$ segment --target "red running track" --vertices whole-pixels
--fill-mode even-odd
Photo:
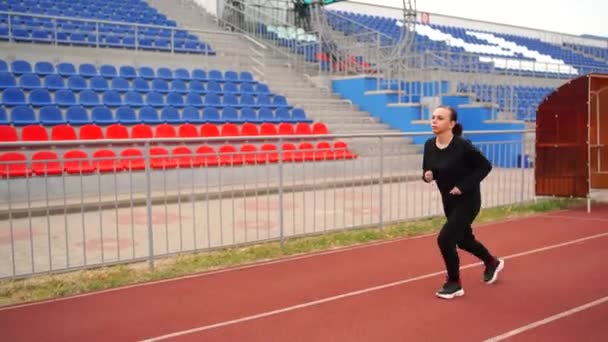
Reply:
[[[483,267],[470,255],[460,252],[465,296],[452,300],[437,299],[433,294],[445,277],[434,235],[376,244],[198,275],[179,279],[123,288],[57,300],[0,308],[0,330],[4,341],[137,341],[164,336],[173,341],[387,341],[420,340],[481,341],[494,337],[517,333],[510,338],[521,341],[561,340],[581,340],[606,339],[608,329],[602,324],[608,312],[608,207],[594,207],[591,215],[577,209],[478,227],[476,234],[493,252],[506,259],[506,265],[496,285],[484,285],[480,280]],[[557,319],[550,318],[574,309],[571,313]]]

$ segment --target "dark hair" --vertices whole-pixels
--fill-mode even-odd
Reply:
[[[461,123],[458,122],[458,114],[456,110],[452,107],[450,106],[441,105],[437,108],[442,108],[447,110],[450,112],[451,120],[456,122],[455,126],[452,129],[452,133],[456,136],[461,136],[463,131],[463,127]]]

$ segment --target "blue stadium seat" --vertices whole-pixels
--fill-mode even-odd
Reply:
[[[18,106],[27,104],[26,100],[25,95],[21,89],[14,87],[6,88],[2,93],[2,101],[5,106]]]
[[[144,105],[143,97],[140,93],[132,91],[130,91],[125,94],[125,105],[136,108]]]
[[[146,96],[146,102],[148,106],[159,108],[165,106],[165,102],[163,97],[162,94],[155,92],[149,92]]]
[[[218,82],[222,82],[224,79],[222,72],[219,70],[214,70],[216,69],[212,70],[208,73],[209,80]]]
[[[16,79],[15,78],[11,72],[0,72],[0,90],[3,89],[14,87],[16,87],[17,83]]]
[[[0,59],[0,72],[5,72],[9,71],[8,66],[8,65],[5,60]]]
[[[71,91],[77,92],[89,89],[87,82],[83,77],[79,76],[70,76],[67,81],[68,87]]]
[[[296,122],[296,120],[293,120],[292,116],[289,111],[285,108],[278,108],[275,113],[276,114],[276,118],[278,122]]]
[[[118,122],[114,119],[114,118],[112,113],[110,109],[106,107],[102,106],[97,106],[99,107],[94,107],[92,111],[92,119],[93,123],[101,125],[108,125],[113,124]]]
[[[155,70],[150,67],[149,67],[144,66],[139,68],[139,77],[140,77],[147,80],[151,80],[156,78],[156,76],[154,71]]]
[[[169,87],[168,83],[164,80],[162,79],[154,79],[152,82],[152,90],[159,93],[168,93],[169,91]]]
[[[243,119],[239,118],[239,115],[237,109],[233,107],[225,107],[222,112],[222,119],[226,122],[239,123],[243,123],[244,121]]]
[[[145,106],[140,109],[139,114],[139,118],[143,123],[150,124],[159,124],[163,122],[163,121],[159,119],[157,111],[153,108],[149,106]]]
[[[204,123],[204,120],[200,118],[200,113],[198,109],[191,106],[185,106],[183,110],[182,118],[183,122],[192,123],[192,124],[197,123]]]
[[[250,94],[242,94],[240,100],[240,106],[244,108],[251,107],[256,107],[256,101],[254,96]]]
[[[188,86],[186,84],[183,80],[173,80],[171,86],[171,91],[183,94],[185,94],[189,92]]]
[[[130,66],[121,66],[119,70],[119,76],[125,79],[130,80],[131,80],[137,77],[137,72],[134,67]]]
[[[138,92],[145,93],[149,92],[150,90],[150,88],[148,82],[143,78],[135,78],[133,81],[133,89]]]
[[[64,89],[60,90],[58,90],[55,95],[55,101],[57,105],[61,107],[65,107],[76,106],[77,104],[76,98],[74,93],[70,90]]]
[[[30,92],[29,97],[29,101],[31,105],[35,107],[39,107],[48,106],[54,104],[53,100],[51,98],[50,94],[47,89],[35,89]]]
[[[15,106],[11,111],[11,120],[14,126],[19,126],[34,125],[39,123],[34,112],[31,107],[27,106]]]
[[[125,106],[121,107],[119,107],[116,112],[116,116],[117,120],[119,123],[127,125],[141,123],[141,120],[137,118],[133,109]]]
[[[54,65],[49,62],[41,61],[42,62],[37,62],[34,67],[34,71],[37,75],[41,76],[45,76],[53,74],[55,74],[55,69]]]
[[[22,60],[16,60],[11,63],[11,69],[13,74],[16,75],[20,75],[30,73],[32,73],[32,68],[29,62]]]
[[[203,110],[202,118],[204,122],[215,123],[222,123],[223,121],[220,117],[219,113],[217,109],[212,107],[205,107]]]
[[[157,69],[157,78],[163,79],[168,81],[173,80],[173,73],[171,70],[171,69],[165,67],[161,67]]]
[[[223,91],[225,93],[241,93],[237,84],[232,82],[227,82],[224,84]]]
[[[109,85],[107,79],[104,78],[100,76],[94,76],[89,80],[90,84],[90,89],[91,89],[97,92],[103,92],[107,90],[109,90]]]
[[[207,72],[201,69],[194,69],[192,72],[191,78],[192,80],[201,81],[208,81]]]
[[[99,99],[99,97],[97,93],[91,90],[85,90],[80,93],[79,103],[81,106],[88,107],[93,107],[98,106],[102,104]]]
[[[169,92],[167,96],[167,102],[166,100],[167,105],[180,108],[185,106],[183,97],[180,93],[174,92]]]
[[[182,123],[183,121],[179,114],[178,110],[176,108],[172,107],[165,107],[161,112],[161,121],[163,121],[170,124],[175,124]]]
[[[266,107],[259,109],[259,117],[260,121],[273,123],[280,122],[280,120],[276,119],[271,109],[267,107]]]
[[[42,87],[40,79],[36,74],[31,73],[29,74],[25,74],[21,76],[19,82],[22,89],[29,90],[38,89]]]
[[[112,78],[117,77],[117,71],[115,66],[105,64],[100,67],[100,75],[105,78]]]
[[[215,107],[219,108],[223,107],[221,103],[221,100],[219,95],[215,93],[207,93],[207,95],[205,97],[205,105],[209,107]]]
[[[40,109],[40,122],[44,125],[54,125],[65,124],[66,122],[60,110],[57,106],[46,106]]]
[[[174,75],[174,79],[177,80],[188,81],[192,78],[190,78],[190,73],[187,69],[183,68],[179,68],[175,70]]]
[[[255,109],[254,109],[250,107],[246,107],[248,108],[243,108],[241,111],[241,119],[245,122],[254,123],[258,123],[262,122],[258,117],[256,112]]]
[[[57,65],[57,73],[62,76],[65,77],[76,76],[77,72],[75,66],[71,63],[61,63]]]
[[[79,67],[79,75],[85,78],[90,78],[95,77],[99,75],[97,69],[93,64],[85,63],[86,64],[81,64]]]
[[[238,98],[237,97],[235,94],[224,94],[223,97],[223,105],[225,106],[240,107]]]
[[[198,94],[205,94],[206,92],[206,90],[204,84],[200,81],[192,80],[194,81],[190,81],[189,87],[190,91]]]
[[[112,89],[119,92],[119,93],[123,93],[127,92],[131,90],[129,83],[126,79],[121,77],[118,77],[113,79],[111,85],[111,89]]]
[[[216,81],[209,81],[207,84],[207,92],[211,92],[221,94],[223,93],[223,90],[220,83]]]
[[[120,95],[117,91],[109,90],[103,93],[103,104],[109,107],[118,107],[122,106],[122,99]]]
[[[200,95],[196,93],[188,93],[186,96],[185,105],[190,106],[196,107],[201,108],[199,107],[204,107],[204,104],[202,99]]]
[[[66,88],[65,85],[64,79],[60,76],[56,74],[50,74],[52,75],[47,75],[44,80],[44,87],[51,91],[61,90]]]
[[[11,122],[8,119],[8,117],[6,111],[3,107],[0,107],[0,125],[7,125]]]
[[[306,115],[303,109],[301,108],[294,108],[292,111],[292,120],[295,122],[313,123],[313,120],[306,117]]]
[[[68,108],[66,113],[67,123],[71,125],[83,125],[91,123],[91,121],[86,110],[81,106],[72,106]]]

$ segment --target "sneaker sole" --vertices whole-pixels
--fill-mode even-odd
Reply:
[[[465,294],[464,289],[462,289],[450,294],[444,294],[436,293],[436,296],[445,299],[452,299],[456,297],[462,296]]]
[[[500,259],[499,264],[493,276],[490,280],[486,282],[486,284],[490,284],[494,283],[497,279],[498,277],[498,273],[504,269],[504,260]]]

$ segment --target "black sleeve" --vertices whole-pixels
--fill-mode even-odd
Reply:
[[[429,145],[431,141],[430,139],[426,141],[424,145],[423,157],[422,170],[422,180],[428,183],[424,178],[424,173],[430,169],[430,167],[428,164],[428,159],[427,155],[430,153],[429,146]]]
[[[488,159],[484,156],[482,152],[469,141],[463,139],[462,143],[464,150],[464,158],[471,167],[472,171],[469,175],[457,184],[457,187],[464,193],[470,191],[478,186],[481,182],[489,173],[492,169],[492,166]]]

